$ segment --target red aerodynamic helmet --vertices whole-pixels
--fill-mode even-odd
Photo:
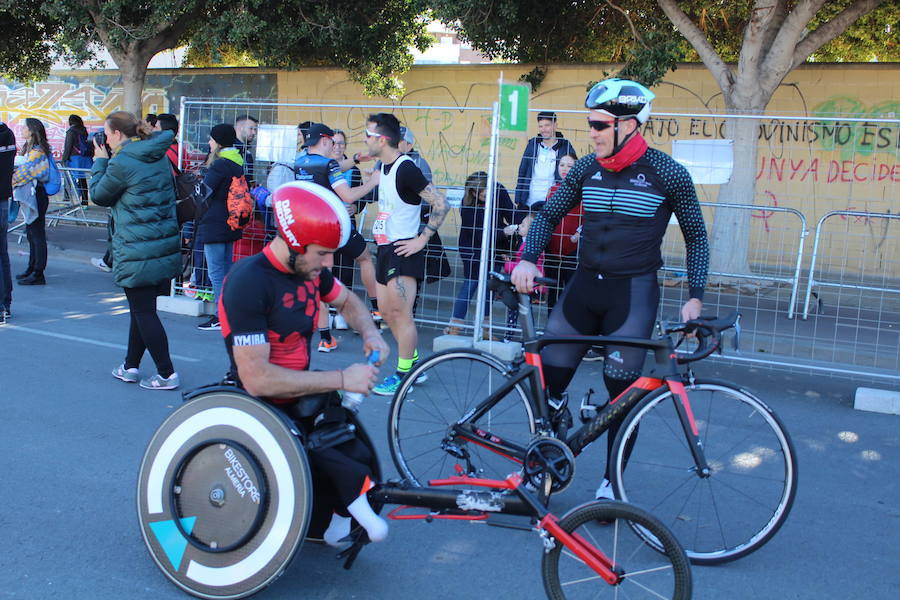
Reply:
[[[282,185],[274,191],[272,204],[279,234],[291,249],[303,254],[309,244],[317,244],[330,249],[337,249],[347,243],[352,229],[348,213],[344,204],[335,193],[315,183],[300,181],[293,181]]]

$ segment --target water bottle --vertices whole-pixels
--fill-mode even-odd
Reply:
[[[345,408],[355,413],[357,412],[365,397],[365,394],[356,392],[343,391],[341,404]],[[373,365],[379,361],[379,351],[372,351],[368,358],[368,363]]]

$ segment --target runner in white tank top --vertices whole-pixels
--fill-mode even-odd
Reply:
[[[388,377],[373,390],[376,394],[389,396],[394,394],[403,378],[412,368],[417,358],[417,333],[413,315],[413,307],[419,280],[424,279],[424,248],[430,238],[440,227],[449,209],[446,199],[423,175],[414,162],[399,151],[400,123],[392,114],[378,113],[369,116],[365,131],[368,154],[382,161],[379,177],[379,213],[373,228],[373,234],[378,245],[376,265],[377,296],[379,309],[398,343],[398,364],[396,373]],[[428,222],[420,234],[420,206],[423,201],[432,206]]]

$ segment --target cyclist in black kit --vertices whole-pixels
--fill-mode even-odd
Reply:
[[[294,420],[307,437],[324,427],[340,423],[345,416],[336,391],[370,393],[378,370],[373,365],[359,363],[337,371],[309,371],[310,343],[322,301],[336,307],[350,325],[362,335],[364,353],[380,352],[380,365],[390,352],[364,303],[341,284],[323,264],[337,249],[346,243],[351,231],[348,213],[338,197],[319,185],[303,182],[291,182],[278,188],[273,195],[273,207],[279,235],[260,253],[238,262],[225,279],[219,307],[221,327],[234,372],[247,392],[273,404]],[[308,448],[317,495],[337,498],[332,507],[335,513],[323,539],[335,545],[349,533],[351,514],[367,531],[372,541],[381,541],[387,534],[387,524],[370,507],[365,493],[373,485],[371,451],[356,437],[336,444]]]
[[[685,240],[690,298],[680,310],[685,321],[699,317],[708,268],[708,245],[706,231],[692,179],[686,169],[665,153],[649,147],[637,128],[648,119],[654,94],[637,82],[612,78],[593,85],[586,98],[590,135],[596,150],[577,161],[558,190],[533,221],[522,260],[511,275],[519,292],[531,293],[538,271],[535,263],[548,242],[557,222],[582,201],[584,216],[578,267],[550,316],[544,334],[548,336],[585,335],[614,335],[650,338],[656,318],[660,295],[656,272],[662,266],[661,243],[671,216],[674,212]],[[589,345],[558,344],[545,347],[541,357],[548,390],[548,399],[557,422],[572,423],[564,393]],[[604,379],[610,398],[615,398],[640,376],[646,350],[608,345],[604,353]],[[596,497],[613,497],[607,470]],[[609,447],[616,436],[615,428],[607,432]]]

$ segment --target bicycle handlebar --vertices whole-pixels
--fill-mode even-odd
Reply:
[[[660,327],[664,335],[679,333],[686,337],[691,334],[695,335],[698,342],[698,347],[693,353],[677,357],[676,361],[681,364],[697,361],[707,357],[720,348],[722,332],[732,328],[736,330],[735,341],[735,348],[738,348],[738,340],[740,333],[740,313],[734,311],[725,317],[703,316],[685,323],[675,323],[661,322]]]
[[[527,305],[527,301],[523,297],[527,298],[526,294],[518,293],[511,282],[511,278],[508,274],[491,271],[489,274],[489,281],[488,286],[490,290],[495,292],[506,306],[515,311],[520,300]],[[534,279],[535,285],[556,286],[558,281],[551,278],[540,276]]]

